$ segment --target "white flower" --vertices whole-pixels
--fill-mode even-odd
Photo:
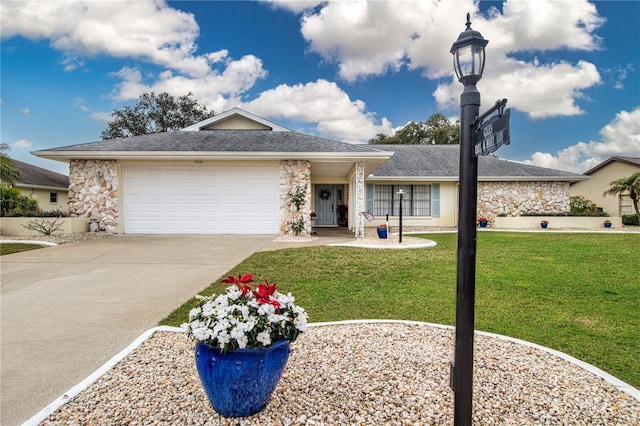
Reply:
[[[227,295],[230,300],[234,301],[238,299],[242,294],[242,292],[238,287],[234,285],[227,288]]]
[[[267,317],[268,322],[273,324],[286,321],[288,319],[285,316],[277,314],[269,314]]]
[[[308,317],[307,319],[307,314],[303,312],[304,313],[297,315],[293,322],[293,323],[296,328],[297,329],[302,332],[306,331]]]
[[[202,311],[203,310],[199,307],[195,308],[194,308],[189,311],[189,319],[192,320],[196,318]]]
[[[217,307],[220,308],[229,306],[229,300],[227,296],[225,295],[219,295],[215,300],[214,302]]]
[[[263,331],[256,336],[256,340],[262,344],[263,346],[267,346],[271,344],[271,339],[270,332],[268,331]]]
[[[201,311],[203,316],[209,317],[210,316],[215,315],[215,305],[210,302],[206,302],[202,307]]]
[[[266,316],[271,314],[275,314],[275,306],[266,303],[264,304],[259,305],[258,310],[258,314],[262,316]]]

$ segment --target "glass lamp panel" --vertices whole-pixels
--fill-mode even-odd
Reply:
[[[468,46],[463,46],[457,49],[454,56],[454,62],[456,74],[459,79],[463,77],[474,75],[482,75],[484,64],[484,49],[482,46],[474,45],[466,45]]]

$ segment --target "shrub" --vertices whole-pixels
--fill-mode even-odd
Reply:
[[[622,221],[623,225],[629,225],[640,226],[640,219],[639,215],[633,214],[629,214],[631,215],[622,215]]]
[[[21,195],[19,191],[15,188],[4,185],[0,185],[0,216],[13,217],[22,216],[37,215],[38,209],[38,205],[37,200],[33,199],[33,198]]]
[[[50,210],[48,211],[41,211],[37,214],[35,215],[42,217],[69,217],[70,215],[69,213],[61,210]]]
[[[602,209],[598,207],[595,203],[581,195],[570,197],[570,207],[571,215],[578,216],[588,216],[592,215],[597,216],[599,215],[596,213],[601,213]]]
[[[62,219],[57,218],[52,221],[43,218],[31,221],[26,224],[22,225],[25,229],[33,230],[43,235],[48,236],[59,230],[64,226],[64,222],[59,221]]]

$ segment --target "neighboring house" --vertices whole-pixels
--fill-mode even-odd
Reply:
[[[593,202],[600,207],[607,213],[612,216],[620,216],[624,214],[633,214],[634,212],[631,200],[627,193],[620,196],[610,195],[604,196],[603,193],[607,191],[611,186],[611,182],[623,178],[628,177],[636,173],[640,172],[640,157],[612,157],[584,173],[584,175],[591,178],[587,181],[575,182],[570,188],[571,196],[577,196],[582,195]]]
[[[291,224],[299,218],[289,195],[301,188],[307,188],[301,213],[305,221],[305,234],[311,231],[309,217],[311,211],[316,212],[317,226],[347,225],[357,237],[363,236],[365,226],[375,226],[386,214],[397,215],[395,192],[401,185],[406,193],[403,215],[408,226],[456,226],[459,146],[356,145],[294,132],[245,111],[235,108],[177,132],[168,132],[68,146],[33,152],[37,156],[70,163],[69,203],[72,214],[99,219],[101,227],[111,232],[137,234],[292,234]],[[569,183],[587,178],[580,175],[519,164],[484,156],[480,160],[481,182],[479,186],[480,210],[493,214],[519,215],[523,211],[567,211],[569,207]],[[377,221],[366,222],[362,213],[368,211],[377,216]]]
[[[38,207],[43,211],[60,210],[66,212],[68,211],[68,198],[69,178],[64,175],[20,161],[12,159],[15,167],[19,174],[13,185],[22,195],[31,197],[38,201]]]

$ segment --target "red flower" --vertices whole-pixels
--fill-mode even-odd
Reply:
[[[236,277],[230,276],[225,279],[221,280],[222,283],[235,284],[242,292],[243,296],[252,290],[247,284],[252,283],[253,279],[252,278],[253,274],[250,273],[243,276],[240,274]]]
[[[276,300],[270,297],[275,293],[276,289],[276,284],[270,285],[266,279],[265,283],[257,286],[253,293],[256,298],[257,302],[261,304],[272,304],[276,309],[279,314],[280,303]]]

